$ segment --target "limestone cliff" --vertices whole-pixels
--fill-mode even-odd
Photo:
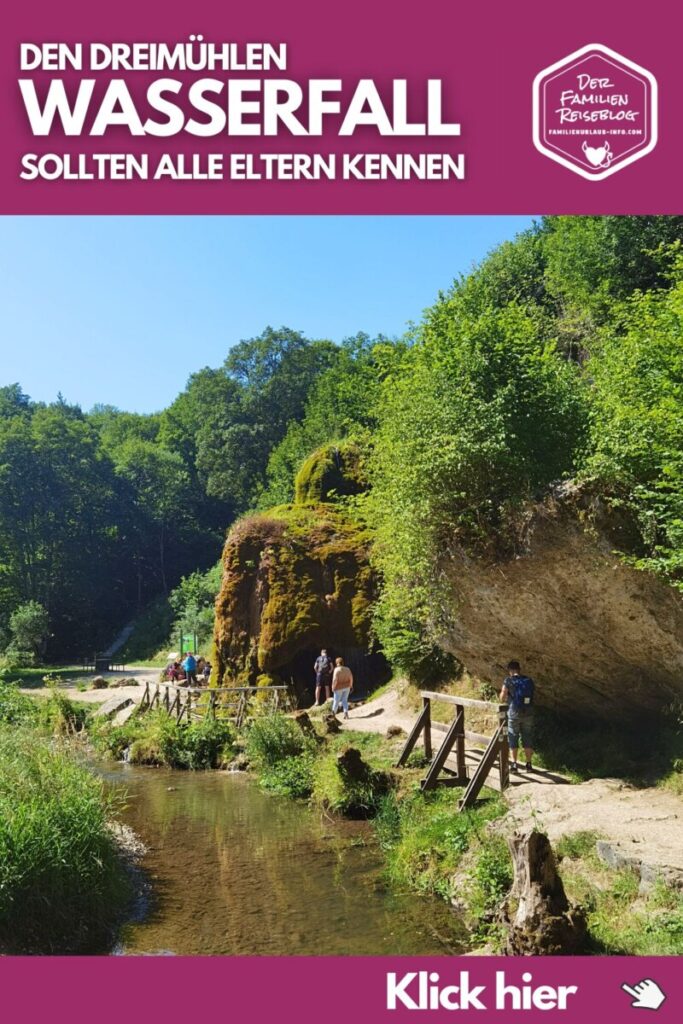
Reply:
[[[658,711],[683,695],[683,595],[656,577],[628,566],[616,550],[629,550],[635,534],[616,506],[590,493],[590,489],[565,485],[547,500],[529,510],[516,553],[503,559],[471,559],[462,553],[448,557],[445,567],[452,593],[450,622],[440,642],[480,679],[499,685],[508,658],[516,657],[540,683],[539,703],[559,709],[622,718]]]
[[[217,677],[221,686],[291,681],[300,693],[313,685],[312,662],[323,645],[334,655],[341,654],[351,665],[360,686],[381,682],[387,676],[385,659],[370,650],[370,626],[376,583],[369,561],[369,536],[337,498],[358,492],[363,488],[362,457],[356,446],[347,442],[344,446],[327,445],[305,462],[297,478],[295,503],[242,519],[231,529],[224,548],[222,585],[216,606],[215,647]]]

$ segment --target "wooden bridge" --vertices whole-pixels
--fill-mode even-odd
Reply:
[[[404,765],[422,735],[425,755],[431,762],[420,788],[424,791],[441,786],[464,786],[465,790],[458,807],[463,810],[473,805],[490,772],[497,762],[501,792],[509,785],[509,754],[506,723],[507,705],[422,690],[422,709],[409,735],[397,762],[397,768]],[[466,708],[482,710],[489,717],[495,717],[495,728],[488,734],[467,730],[464,725]],[[449,725],[432,720],[432,702],[441,702],[454,706],[453,719]],[[470,779],[466,761],[466,746],[467,742],[485,747]],[[432,747],[433,731],[444,737],[434,755]]]
[[[289,687],[285,685],[205,688],[183,687],[168,683],[148,683],[138,706],[138,713],[144,713],[156,708],[165,709],[169,716],[175,717],[178,722],[200,721],[207,717],[232,722],[238,729],[242,726],[251,698],[256,697],[264,701],[267,710],[272,711],[289,706]]]

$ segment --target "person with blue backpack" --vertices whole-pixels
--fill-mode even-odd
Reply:
[[[500,701],[508,703],[507,723],[511,762],[510,767],[512,771],[518,771],[517,751],[521,737],[526,759],[526,771],[532,771],[532,738],[533,724],[534,682],[531,678],[521,673],[520,663],[513,659],[507,666],[508,674],[503,683],[500,693]]]

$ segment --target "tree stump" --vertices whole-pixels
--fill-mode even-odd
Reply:
[[[337,763],[339,771],[344,781],[351,784],[356,783],[364,785],[370,785],[374,774],[371,768],[363,760],[359,750],[353,747],[349,747],[337,756]]]
[[[513,862],[514,880],[505,915],[509,930],[506,952],[510,955],[570,955],[580,951],[586,936],[586,924],[583,912],[578,908],[570,906],[561,879],[558,874],[554,855],[547,835],[536,831],[515,832],[508,842]]]
[[[294,722],[298,725],[304,735],[308,737],[318,739],[317,734],[313,725],[307,712],[303,710],[299,710],[294,713],[293,718]]]
[[[336,717],[333,714],[329,713],[324,717],[323,724],[324,722],[325,732],[327,735],[340,733],[341,727]]]

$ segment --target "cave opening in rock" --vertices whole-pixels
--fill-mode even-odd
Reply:
[[[374,689],[391,679],[391,669],[384,655],[380,651],[371,652],[364,648],[337,646],[329,644],[326,649],[333,660],[340,656],[350,668],[354,677],[353,700],[365,699]],[[299,705],[304,706],[313,703],[315,687],[314,663],[320,652],[320,648],[308,647],[297,652],[290,662],[280,668],[278,674],[284,682],[291,684]]]

